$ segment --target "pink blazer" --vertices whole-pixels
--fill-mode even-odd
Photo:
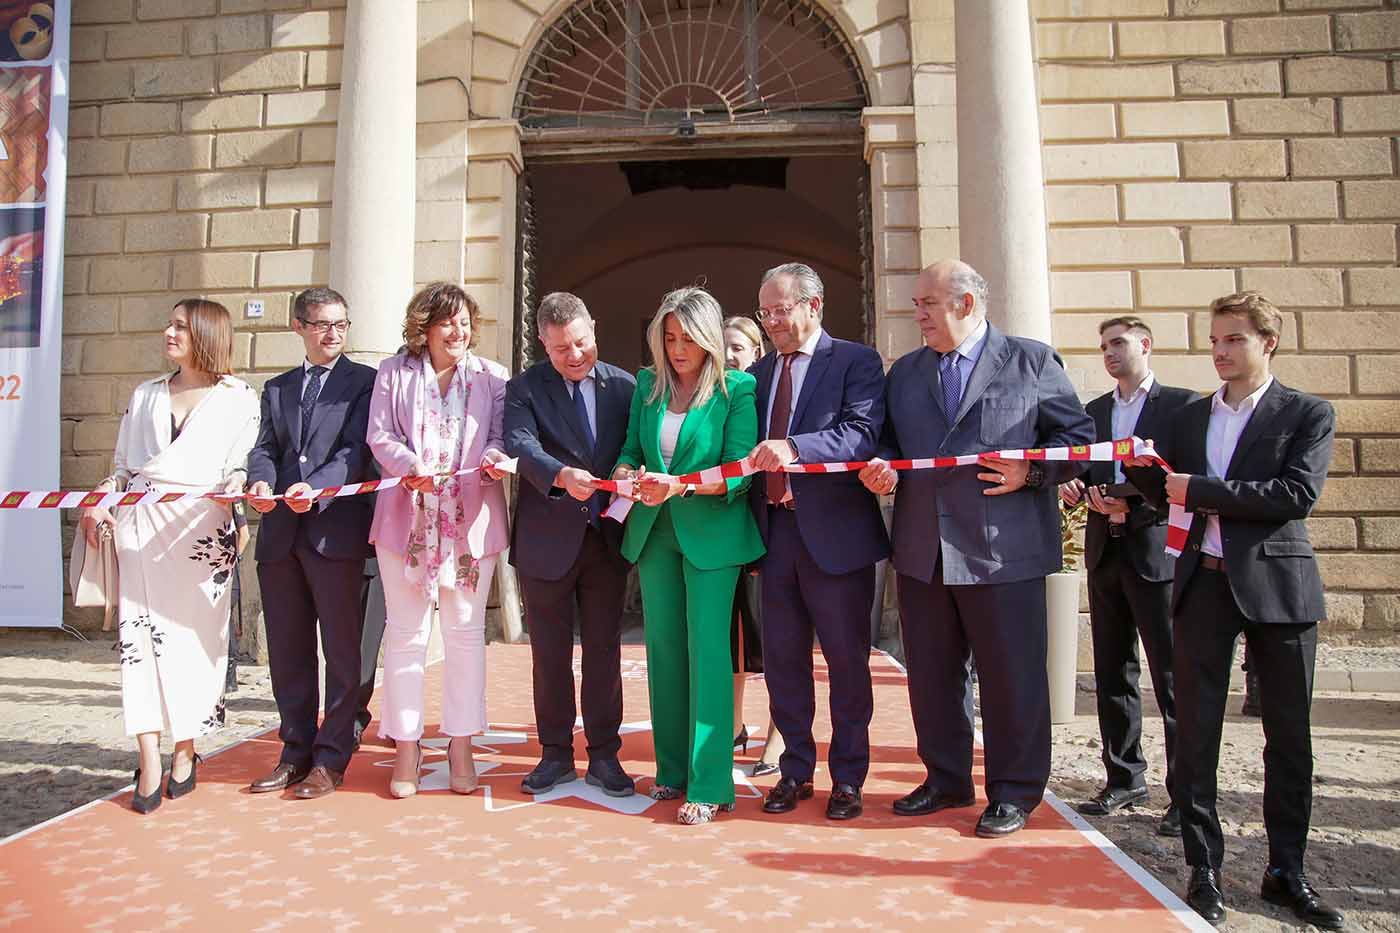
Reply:
[[[368,443],[385,476],[404,476],[414,464],[423,466],[415,449],[419,434],[421,362],[403,353],[383,361],[379,369],[370,406]],[[504,397],[509,373],[498,363],[473,356],[467,367],[472,379],[460,460],[462,468],[476,466],[488,448],[504,451],[503,428]],[[471,555],[478,558],[499,553],[509,545],[507,504],[502,484],[482,473],[461,478],[459,498],[463,507],[465,536]],[[378,492],[370,538],[372,543],[402,555],[406,551],[412,523],[412,492],[402,485]]]

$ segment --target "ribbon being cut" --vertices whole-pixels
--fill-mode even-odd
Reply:
[[[1143,456],[1154,458],[1168,467],[1147,441],[1134,437],[1079,446],[994,451],[949,457],[888,461],[893,470],[935,469],[974,465],[982,455],[1008,459],[1087,462],[1125,460]],[[20,491],[0,492],[0,509],[30,509],[114,507],[171,502],[186,498],[205,498],[228,502],[251,495],[229,496],[218,493],[161,492],[157,490],[137,493],[84,491]],[[698,485],[760,473],[747,458],[684,475],[651,474],[659,479]],[[390,477],[351,485],[314,490],[306,497],[314,500],[363,494],[399,485],[403,477]],[[1179,505],[1169,506],[1167,552],[1179,557],[1189,532],[1192,515]],[[860,471],[869,461],[793,464],[782,469],[791,473],[835,473]],[[630,497],[634,480],[599,480],[596,488]],[[496,469],[509,473],[516,473],[516,459],[496,463]],[[481,468],[470,468],[451,474],[459,476],[479,472]],[[279,494],[272,499],[288,498]]]

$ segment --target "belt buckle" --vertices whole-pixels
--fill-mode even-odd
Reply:
[[[1127,537],[1128,531],[1126,522],[1110,522],[1108,526],[1108,537],[1116,539],[1121,539]]]

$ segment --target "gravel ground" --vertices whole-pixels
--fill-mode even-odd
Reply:
[[[83,644],[64,634],[8,630],[0,641],[0,838],[117,790],[130,782],[135,763],[134,744],[123,735],[116,658],[105,635]],[[1308,857],[1309,873],[1317,887],[1348,914],[1349,930],[1400,931],[1400,694],[1322,693],[1314,697],[1315,799]],[[1263,733],[1258,720],[1231,715],[1226,721],[1222,766],[1221,812],[1227,835],[1227,861],[1224,868],[1228,913],[1224,931],[1273,931],[1298,927],[1290,915],[1259,900],[1257,889],[1267,854],[1261,815]],[[1153,830],[1166,804],[1160,759],[1161,725],[1148,692],[1144,742],[1152,761],[1148,777],[1154,789],[1149,806],[1091,823],[1174,892],[1182,893],[1186,877],[1178,841],[1157,837]],[[1054,728],[1054,772],[1050,789],[1071,805],[1094,794],[1103,778],[1092,694],[1080,690],[1076,720]],[[277,718],[266,667],[241,667],[238,692],[229,698],[227,728],[204,743],[206,752],[275,726]],[[1355,670],[1400,669],[1400,649],[1319,649],[1319,667]]]

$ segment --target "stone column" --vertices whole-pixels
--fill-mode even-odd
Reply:
[[[394,0],[348,0],[334,180],[330,283],[348,298],[354,323],[348,340],[350,351],[371,361],[394,352],[401,343],[402,317],[414,283],[416,114],[417,4]]]
[[[1035,64],[1031,38],[1032,22],[1027,0],[958,0],[955,7],[959,217],[961,256],[987,278],[991,291],[989,315],[993,323],[1008,333],[1051,342],[1051,309],[1045,203]]]

